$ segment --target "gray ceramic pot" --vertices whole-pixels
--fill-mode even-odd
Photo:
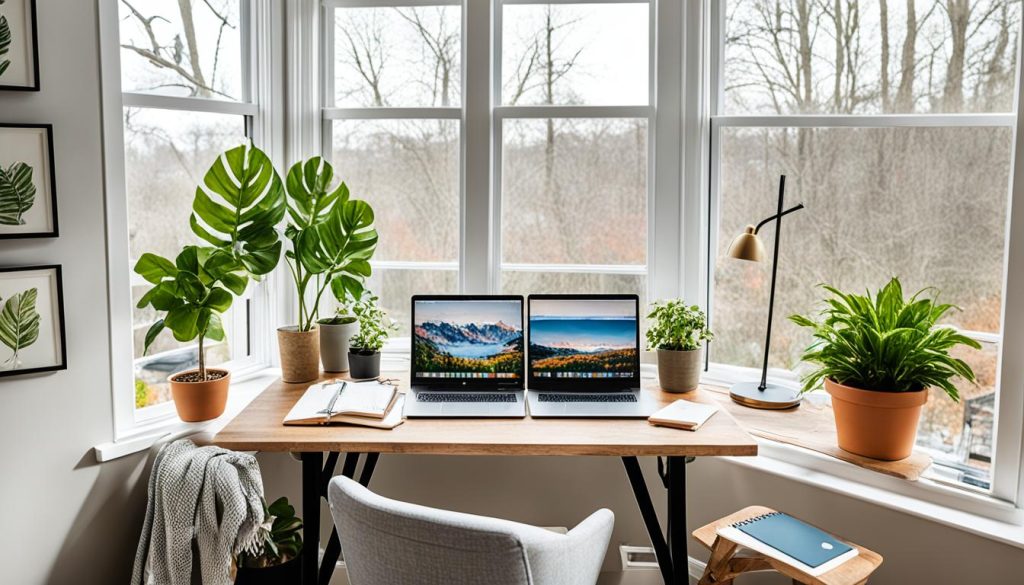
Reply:
[[[319,322],[320,336],[320,358],[325,372],[337,373],[348,371],[350,366],[348,358],[349,348],[349,339],[358,331],[358,323],[354,321],[350,323],[335,324]]]
[[[681,351],[658,349],[658,366],[659,382],[662,389],[669,392],[688,392],[698,389],[700,374],[703,368],[703,348],[695,350]]]

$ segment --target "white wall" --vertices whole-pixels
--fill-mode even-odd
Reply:
[[[62,263],[64,267],[69,370],[60,373],[0,380],[0,548],[6,558],[0,582],[24,585],[43,583],[124,583],[128,580],[145,503],[144,457],[140,454],[100,465],[93,460],[92,445],[111,440],[112,425],[107,323],[97,11],[95,0],[38,0],[42,92],[34,93],[0,92],[0,121],[53,123],[61,238],[0,243],[0,264]],[[887,558],[876,583],[924,583],[1019,582],[1024,552],[919,519],[720,462],[699,461],[690,468],[690,519],[694,525],[752,503],[766,504],[819,520],[822,524],[880,551]],[[614,510],[618,520],[613,542],[645,543],[645,533],[618,459],[496,458],[463,458],[383,456],[372,486],[386,495],[466,511],[497,515],[544,525],[572,525],[594,509],[606,505]],[[298,503],[299,464],[283,455],[260,455],[269,496],[289,495]],[[645,462],[654,499],[661,505],[663,492],[654,478],[651,461]],[[616,567],[614,555],[606,566]]]
[[[95,463],[91,446],[111,439],[112,424],[107,322],[104,219],[97,14],[96,1],[42,0],[38,2],[41,92],[0,92],[0,122],[53,123],[60,238],[0,242],[0,265],[63,264],[68,358],[69,369],[58,373],[0,379],[0,523],[0,548],[8,556],[0,581],[13,584],[70,583],[89,575],[88,583],[126,582],[144,504],[144,491],[138,490],[139,455],[101,466]]]

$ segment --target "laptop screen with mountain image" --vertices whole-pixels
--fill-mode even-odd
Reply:
[[[639,383],[638,297],[634,295],[530,295],[529,300],[529,327],[528,336],[529,382],[531,387],[562,387],[589,390],[596,388],[629,388]]]
[[[414,383],[420,385],[439,385],[463,387],[502,386],[522,387],[524,378],[523,299],[519,296],[459,297],[413,297],[412,350]]]

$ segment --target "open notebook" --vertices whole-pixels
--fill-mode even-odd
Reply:
[[[288,413],[283,421],[284,425],[307,425],[350,424],[390,429],[401,424],[404,398],[394,386],[372,382],[332,381],[311,385]]]

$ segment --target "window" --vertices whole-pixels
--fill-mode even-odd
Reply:
[[[650,175],[650,130],[654,120],[651,74],[651,7],[648,3],[556,4],[508,4],[498,5],[496,74],[500,76],[494,125],[498,179],[495,183],[500,207],[500,290],[513,293],[614,292],[643,292],[646,288],[648,180]]]
[[[398,6],[333,3],[326,8],[328,19],[324,37],[328,52],[322,148],[354,196],[372,203],[381,239],[373,260],[373,272],[368,285],[400,328],[399,336],[409,336],[409,297],[414,294],[458,292],[459,244],[462,69],[462,7],[441,2],[437,5]]]
[[[877,289],[896,274],[910,290],[934,285],[943,300],[962,307],[948,321],[983,343],[984,350],[961,352],[978,376],[978,385],[962,383],[960,405],[934,392],[922,417],[917,444],[933,456],[944,476],[987,491],[992,482],[997,371],[1000,357],[1009,182],[1016,117],[1014,111],[1021,4],[1013,0],[966,3],[926,2],[871,2],[803,3],[733,0],[718,5],[713,18],[719,60],[713,74],[711,230],[709,296],[717,338],[710,348],[712,362],[745,367],[760,366],[771,266],[729,261],[724,255],[731,239],[745,225],[773,214],[779,174],[787,174],[787,201],[804,203],[808,209],[787,218],[780,255],[776,317],[770,366],[778,373],[800,369],[800,352],[811,342],[806,332],[785,320],[785,315],[815,311],[822,292],[815,285],[824,282],[852,290]]]
[[[266,6],[255,0],[216,0],[171,3],[154,0],[118,0],[103,8],[117,14],[117,59],[108,51],[104,61],[118,64],[120,90],[118,133],[123,140],[123,182],[114,179],[110,185],[123,185],[128,239],[124,270],[131,290],[131,348],[134,376],[131,409],[120,407],[124,396],[118,396],[119,411],[131,412],[123,418],[138,422],[170,415],[167,375],[197,363],[197,345],[175,341],[167,330],[156,339],[148,355],[143,355],[144,334],[157,316],[152,310],[133,307],[150,285],[131,271],[141,253],[152,252],[173,259],[184,245],[200,243],[187,227],[195,189],[218,154],[251,139],[264,149],[265,126],[257,101],[253,23]],[[254,344],[249,331],[255,304],[266,292],[252,285],[243,297],[237,298],[223,320],[227,336],[225,341],[207,347],[207,364],[233,363],[236,373],[254,359]],[[119,416],[119,428],[131,426]],[[113,117],[118,110],[107,107],[107,115]],[[107,148],[111,155],[122,150]]]
[[[648,286],[650,204],[657,189],[652,185],[656,123],[655,38],[656,7],[647,1],[546,3],[532,0],[496,0],[470,5],[452,1],[324,0],[322,146],[355,196],[374,204],[381,239],[369,284],[407,336],[409,295],[415,293],[500,292],[637,292],[645,296]],[[469,120],[473,103],[485,104],[489,120]],[[665,59],[678,65],[679,57],[668,42]],[[490,56],[486,63],[467,67],[476,53]],[[465,26],[491,35],[463,38]],[[679,129],[667,125],[660,131],[678,139]],[[469,165],[466,158],[489,152],[489,165],[483,156]],[[671,198],[671,181],[658,191]]]

